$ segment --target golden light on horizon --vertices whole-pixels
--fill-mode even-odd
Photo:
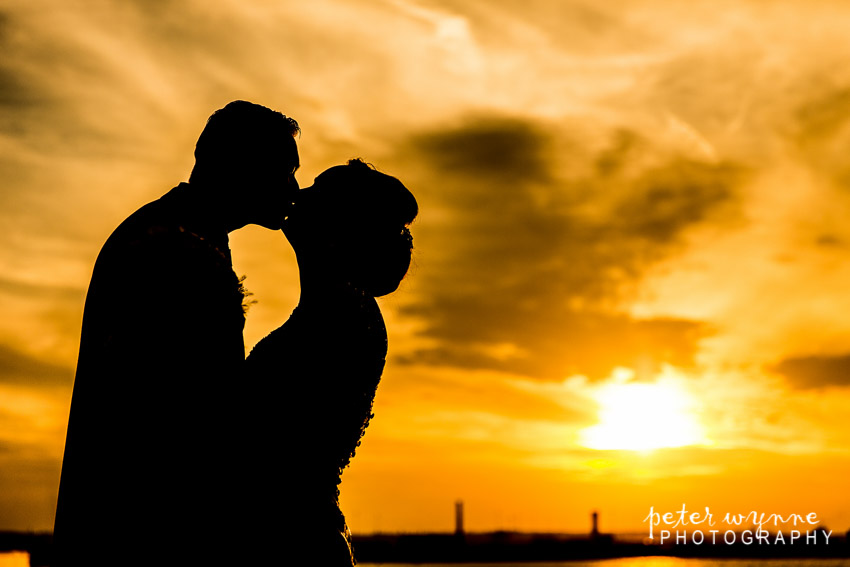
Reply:
[[[696,399],[684,389],[676,378],[668,373],[657,378],[655,382],[632,382],[634,374],[631,370],[620,368],[615,372],[610,382],[600,387],[594,396],[599,406],[599,423],[584,429],[580,433],[580,444],[590,449],[607,450],[651,451],[655,449],[681,447],[705,443],[704,433],[694,414]]]

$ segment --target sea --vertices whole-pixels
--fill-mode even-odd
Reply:
[[[716,559],[660,557],[633,557],[627,558],[549,562],[510,562],[486,563],[357,563],[358,567],[850,567],[850,559],[837,558],[817,559]],[[27,553],[15,552],[11,553],[0,553],[0,567],[29,567],[29,557]]]
[[[633,557],[627,558],[596,560],[584,560],[549,562],[510,562],[488,563],[420,563],[416,564],[404,563],[357,563],[358,567],[520,567],[850,567],[850,559],[841,558],[837,559],[721,559],[654,557]]]

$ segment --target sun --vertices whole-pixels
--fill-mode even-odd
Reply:
[[[603,450],[613,450],[650,451],[655,449],[687,446],[705,442],[703,431],[695,416],[696,400],[682,385],[683,379],[667,373],[652,382],[630,382],[634,373],[625,369],[619,369],[609,382],[599,388],[594,396],[599,405],[599,423],[580,431],[580,444],[589,448]]]

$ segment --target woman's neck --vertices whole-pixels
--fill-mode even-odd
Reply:
[[[340,266],[332,265],[326,260],[309,260],[297,255],[298,262],[301,291],[299,304],[316,301],[326,301],[341,297],[362,295],[362,292],[358,290],[351,284],[350,280],[341,273]]]

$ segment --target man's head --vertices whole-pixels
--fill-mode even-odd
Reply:
[[[211,115],[197,142],[195,152],[195,164],[189,179],[190,184],[198,186],[220,201],[231,218],[227,220],[233,228],[247,224],[257,224],[273,229],[279,229],[298,186],[293,176],[300,163],[294,137],[301,131],[296,121],[266,107],[245,101],[233,101]]]

